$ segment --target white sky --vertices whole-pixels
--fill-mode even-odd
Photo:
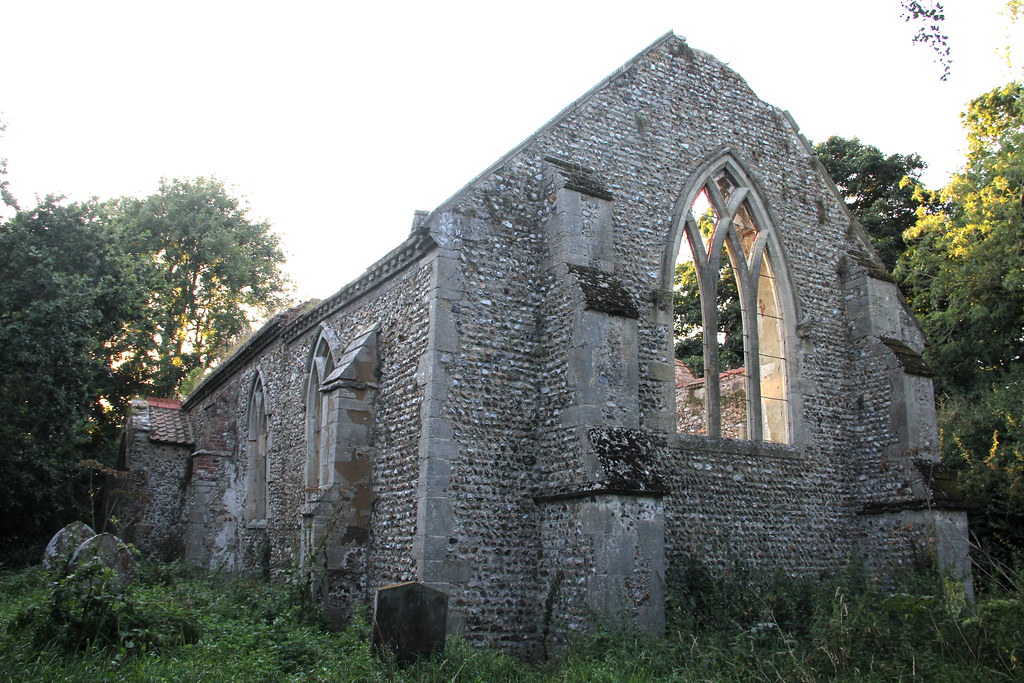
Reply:
[[[807,137],[819,142],[832,134],[856,137],[889,153],[919,153],[931,166],[924,180],[931,187],[940,187],[960,163],[963,138],[958,115],[968,100],[1012,78],[998,49],[1012,43],[1000,11],[1005,0],[944,0],[954,62],[950,81],[942,83],[930,48],[910,44],[915,27],[900,20],[899,0],[864,0],[858,4],[831,0],[632,1],[394,2],[373,5],[333,2],[208,0],[201,2],[5,0],[0,15],[5,66],[0,73],[0,116],[9,126],[0,143],[0,158],[7,157],[12,190],[25,209],[47,192],[78,199],[155,192],[160,177],[216,175],[247,197],[254,217],[268,218],[282,237],[298,298],[329,296],[406,237],[415,209],[432,209],[580,95],[670,29],[734,67],[763,99],[791,112]]]

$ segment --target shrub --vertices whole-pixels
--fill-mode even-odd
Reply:
[[[195,619],[184,609],[166,599],[161,591],[137,585],[120,586],[115,571],[96,562],[86,562],[73,572],[51,583],[42,600],[28,607],[14,623],[14,627],[28,631],[36,645],[54,644],[67,650],[80,650],[95,645],[104,646],[113,645],[128,654],[160,647],[197,641],[199,634]]]
[[[65,580],[48,583],[40,571],[0,572],[0,627],[0,671],[25,680],[128,680],[554,681],[787,680],[1020,680],[1024,653],[1024,598],[1018,590],[985,594],[972,609],[952,585],[930,576],[912,577],[897,592],[885,591],[856,572],[821,582],[795,581],[736,568],[717,578],[705,568],[690,568],[696,581],[676,597],[665,639],[651,640],[627,631],[601,631],[574,641],[564,659],[530,664],[451,636],[442,654],[403,668],[377,657],[370,645],[370,610],[361,606],[345,630],[329,632],[304,605],[305,598],[285,582],[267,584],[255,576],[240,576],[190,569],[178,564],[142,565],[134,585],[118,593],[100,569],[76,589]]]

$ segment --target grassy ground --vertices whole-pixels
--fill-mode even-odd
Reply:
[[[317,623],[298,586],[186,569],[179,565],[148,565],[127,592],[116,592],[99,573],[85,590],[57,583],[37,569],[0,572],[0,681],[487,681],[750,681],[754,680],[973,681],[1024,680],[1024,599],[1014,590],[991,591],[970,608],[953,587],[926,579],[899,593],[884,593],[857,579],[799,585],[780,577],[752,578],[741,573],[714,581],[697,566],[684,577],[691,590],[675,596],[665,639],[654,642],[619,633],[602,632],[576,642],[566,657],[529,665],[492,650],[475,648],[458,638],[450,639],[442,656],[404,669],[377,658],[369,645],[367,617],[361,613],[345,631],[330,632]]]

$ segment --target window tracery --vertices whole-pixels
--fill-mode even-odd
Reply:
[[[684,370],[677,367],[677,424],[681,431],[719,437],[788,443],[790,439],[790,412],[786,352],[786,317],[781,292],[785,287],[778,277],[781,251],[770,220],[745,174],[730,156],[711,166],[693,190],[680,218],[673,273],[676,353],[689,361]],[[694,419],[694,411],[703,412],[702,420]]]

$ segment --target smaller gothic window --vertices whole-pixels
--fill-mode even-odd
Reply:
[[[247,491],[245,507],[245,519],[251,521],[267,518],[268,478],[268,423],[265,396],[261,377],[257,373],[248,397],[247,423]]]
[[[329,393],[321,391],[321,385],[335,368],[331,347],[322,333],[316,343],[310,362],[306,400],[307,449],[306,485],[310,490],[317,489],[330,482],[325,470],[329,462],[330,430],[329,418],[331,397]]]

